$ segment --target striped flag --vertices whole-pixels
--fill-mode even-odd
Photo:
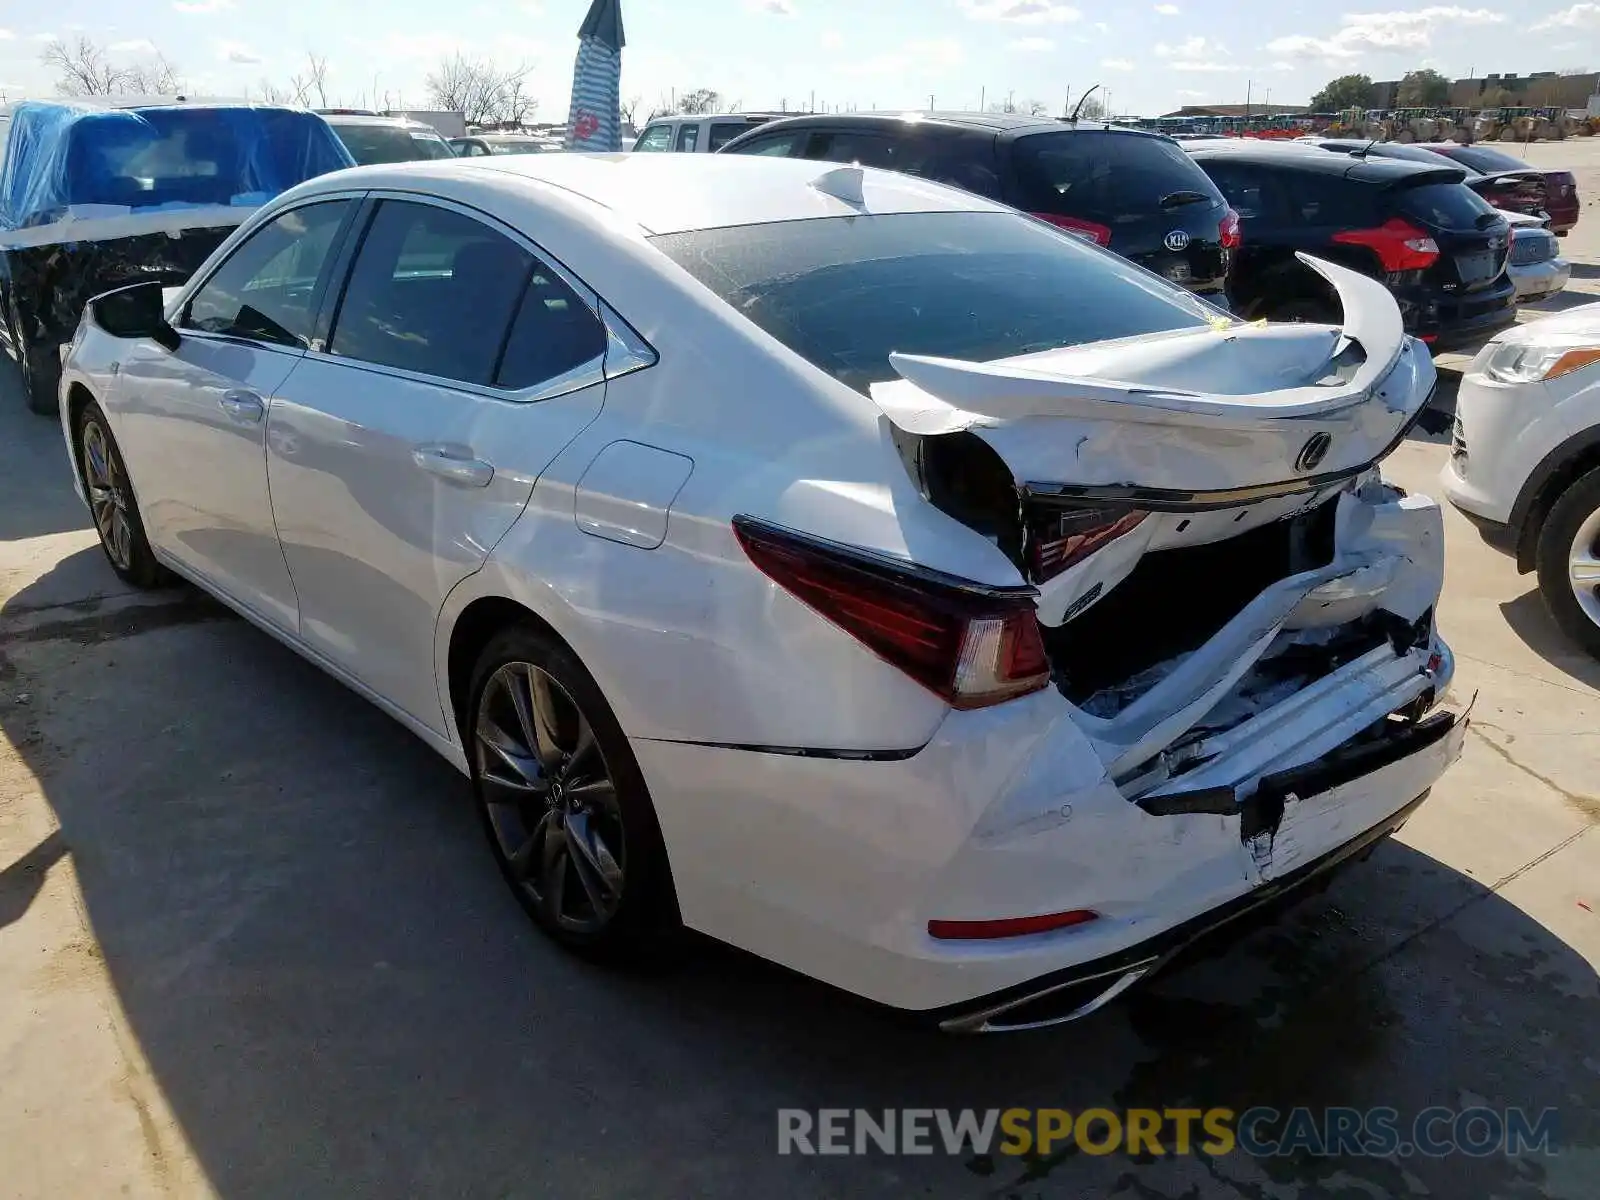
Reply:
[[[620,0],[594,0],[579,32],[580,44],[575,65],[565,146],[569,151],[621,151],[621,126],[619,113],[621,52],[625,43],[620,12]]]

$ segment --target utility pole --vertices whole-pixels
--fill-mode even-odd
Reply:
[[[1247,80],[1247,97],[1245,105],[1244,122],[1247,131],[1250,117],[1252,87],[1254,82]]]
[[[930,112],[934,111],[935,105],[935,95],[930,93],[930,97],[929,110]]]
[[[980,89],[980,99],[979,112],[986,111],[986,85]]]

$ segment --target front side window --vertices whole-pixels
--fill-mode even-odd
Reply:
[[[382,201],[358,251],[330,339],[329,353],[369,363],[485,386],[493,381],[501,346],[534,264],[532,255],[504,235],[477,220],[450,210],[412,202]]]
[[[698,122],[690,122],[681,126],[678,132],[675,147],[676,152],[693,152],[697,150],[700,127]]]
[[[802,130],[773,134],[752,140],[736,148],[732,153],[779,157],[800,157],[809,135],[809,131]]]
[[[896,377],[888,356],[895,351],[983,362],[1089,342],[1203,327],[1219,318],[1217,311],[1131,263],[1019,214],[997,212],[895,214],[792,221],[655,236],[651,243],[741,314],[810,362],[858,391]]]
[[[315,315],[312,307],[317,281],[327,262],[336,236],[355,201],[337,200],[298,206],[265,224],[240,245],[191,298],[183,322],[188,328],[299,348],[309,347]]]
[[[671,149],[672,127],[666,124],[658,124],[650,127],[640,136],[634,147],[634,152],[667,152]]]

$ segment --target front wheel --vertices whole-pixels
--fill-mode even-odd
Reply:
[[[1559,497],[1542,524],[1536,549],[1536,565],[1541,593],[1550,613],[1565,634],[1596,659],[1600,657],[1600,468],[1580,478]]]
[[[483,651],[473,676],[470,711],[464,725],[475,793],[494,857],[519,901],[545,933],[568,948],[592,956],[634,960],[659,959],[675,946],[679,917],[662,834],[640,769],[627,740],[596,683],[568,649],[552,637],[526,626],[499,633]]]
[[[102,410],[91,400],[76,421],[75,437],[83,485],[104,553],[117,576],[136,588],[150,589],[164,585],[170,578],[151,550],[123,460]]]

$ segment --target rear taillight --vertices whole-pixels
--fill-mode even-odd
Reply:
[[[1040,582],[1050,579],[1090,556],[1110,542],[1135,528],[1149,515],[1146,511],[1120,506],[1086,506],[1067,509],[1044,509],[1028,521],[1027,556],[1034,580]]]
[[[863,552],[740,516],[733,520],[735,534],[752,563],[779,585],[954,707],[964,709],[986,707],[1042,688],[1049,682],[1050,669],[1036,619],[1033,595],[1028,591],[987,589],[934,573],[897,565]]]
[[[1107,226],[1094,222],[1052,213],[1033,213],[1031,215],[1056,227],[1104,247],[1109,246],[1111,238],[1111,229]]]
[[[1219,238],[1221,246],[1225,249],[1234,249],[1240,247],[1242,240],[1240,217],[1235,210],[1229,208],[1222,220],[1219,227]]]
[[[1335,242],[1363,246],[1376,252],[1385,272],[1394,272],[1425,269],[1433,265],[1441,255],[1435,240],[1421,229],[1400,218],[1392,218],[1376,228],[1341,231],[1331,237]]]

